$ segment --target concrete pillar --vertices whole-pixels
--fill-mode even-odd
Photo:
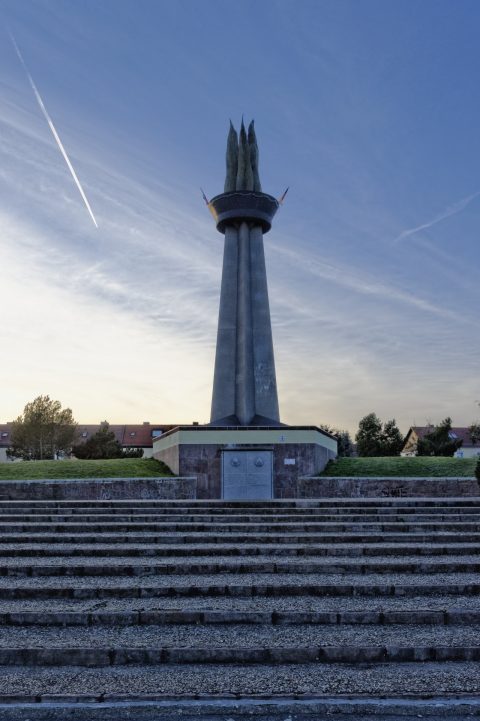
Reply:
[[[235,395],[236,381],[237,347],[237,286],[238,264],[238,232],[234,226],[228,226],[225,231],[223,263],[217,340],[212,401],[211,422],[229,417],[234,417],[236,413]]]
[[[257,415],[279,422],[279,410],[270,313],[264,249],[263,234],[261,227],[257,225],[251,228],[250,235],[251,294],[253,326],[253,364],[255,395],[255,411]]]
[[[236,225],[226,225],[222,279],[211,415],[211,424],[226,425],[275,424],[280,423],[270,315],[262,230],[261,226],[243,221]]]
[[[237,352],[236,375],[236,414],[240,425],[249,425],[255,415],[255,386],[253,365],[254,361],[253,350],[253,331],[251,281],[250,236],[248,223],[242,222],[238,234],[238,276],[237,319]]]

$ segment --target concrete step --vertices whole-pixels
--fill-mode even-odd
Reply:
[[[118,721],[122,719],[140,719],[144,721],[221,721],[264,721],[310,721],[328,718],[334,713],[335,721],[349,721],[360,718],[364,721],[397,721],[404,719],[426,718],[430,721],[469,721],[480,716],[478,701],[474,698],[465,698],[448,700],[444,697],[435,699],[431,702],[422,698],[401,699],[396,696],[366,699],[361,697],[342,698],[309,695],[259,694],[248,698],[201,695],[191,702],[183,697],[135,694],[135,700],[126,700],[126,694],[112,694],[113,699],[87,694],[50,694],[41,694],[37,697],[27,696],[27,703],[20,694],[0,697],[0,721],[24,721],[24,713],[28,713],[28,721],[65,721],[65,717],[73,721]]]
[[[418,689],[480,690],[477,664],[480,659],[480,503],[478,499],[445,499],[352,499],[270,503],[176,502],[54,502],[49,505],[0,503],[0,656],[2,693],[36,694],[45,699],[45,689],[94,694],[99,682],[103,696],[121,694],[130,702],[134,693],[182,691],[188,695],[221,691],[251,694],[263,683],[262,691],[273,693],[308,687],[317,694],[330,687],[360,694],[411,693]],[[284,678],[277,670],[289,669]],[[403,686],[405,668],[409,681]],[[477,665],[475,676],[468,670]]]
[[[80,523],[76,521],[61,523],[20,522],[0,523],[0,533],[38,532],[73,533],[111,532],[120,533],[135,531],[191,533],[190,532],[212,533],[235,532],[256,534],[265,533],[295,532],[299,533],[322,532],[338,533],[369,532],[404,532],[408,533],[425,532],[476,532],[479,526],[477,522],[467,521],[449,522],[445,521],[425,522],[402,522],[338,523],[334,522],[294,523],[285,523],[279,521],[262,524],[252,523],[231,523],[219,524],[215,523],[203,524],[178,522],[174,523],[140,522],[110,522],[98,523],[90,522]]]
[[[118,512],[94,512],[88,511],[71,513],[57,512],[39,512],[25,511],[4,513],[0,514],[0,523],[21,522],[54,523],[75,523],[86,522],[90,523],[113,522],[204,523],[226,524],[237,523],[270,523],[274,522],[291,523],[311,523],[390,522],[406,522],[467,521],[474,522],[480,518],[480,509],[450,509],[447,513],[444,508],[436,511],[426,509],[420,513],[405,513],[399,509],[389,512],[379,509],[375,512],[347,513],[318,511],[306,513],[299,511],[295,513],[267,514],[232,513],[228,514],[167,514],[153,510],[143,511],[133,510]]]
[[[58,542],[50,544],[6,544],[0,547],[0,559],[13,557],[17,558],[84,557],[93,558],[142,557],[174,558],[179,559],[197,557],[282,557],[352,557],[419,556],[426,557],[449,556],[477,556],[480,563],[480,543],[398,543],[328,544],[293,544],[287,545],[259,544],[207,544],[197,545],[183,544],[179,546],[146,543],[142,544],[67,544]]]
[[[230,509],[255,512],[259,509],[263,512],[277,512],[283,510],[317,508],[344,508],[397,507],[401,508],[454,507],[462,506],[480,508],[480,497],[444,497],[438,498],[430,497],[384,497],[350,498],[335,497],[316,499],[301,499],[245,501],[207,500],[197,500],[127,499],[99,499],[77,500],[73,499],[57,500],[0,500],[0,508],[110,508],[151,507],[162,508],[176,512],[177,508],[180,513],[206,509],[213,512],[217,510],[221,512]]]
[[[196,545],[200,543],[219,545],[252,543],[252,534],[225,533],[220,535],[211,533],[170,533],[158,534],[149,532],[105,533],[92,534],[82,533],[67,534],[35,533],[26,532],[17,534],[0,534],[0,547],[6,544],[73,544],[77,545],[88,544],[108,544],[123,545],[141,543],[179,545],[183,544]],[[307,544],[386,543],[418,543],[433,544],[448,543],[458,541],[464,543],[480,543],[480,533],[461,533],[456,532],[438,533],[402,533],[388,532],[384,533],[310,533],[306,534],[290,533],[278,533],[256,534],[254,538],[256,544],[269,545]]]
[[[125,626],[130,627],[183,625],[190,624],[214,625],[221,624],[304,625],[370,625],[374,626],[405,625],[467,626],[480,623],[480,611],[477,603],[476,608],[461,608],[455,607],[449,610],[407,607],[379,610],[362,609],[352,610],[324,610],[321,603],[319,609],[304,608],[303,610],[255,609],[209,608],[133,609],[118,610],[118,606],[91,611],[85,610],[70,610],[54,609],[0,611],[0,625],[4,627],[55,626],[63,627],[74,626]]]
[[[97,667],[130,665],[189,664],[220,663],[224,664],[333,663],[360,664],[369,663],[447,661],[480,661],[480,646],[460,645],[433,646],[430,642],[428,645],[402,646],[395,645],[379,646],[339,646],[285,647],[257,646],[238,648],[221,646],[196,647],[152,646],[147,648],[117,647],[101,648],[96,644],[92,647],[71,647],[55,648],[50,645],[43,647],[1,647],[0,652],[0,666],[76,666]],[[75,630],[70,627],[69,634]]]
[[[112,506],[97,506],[88,504],[75,506],[16,504],[0,506],[0,516],[12,514],[32,514],[47,515],[52,514],[75,515],[93,514],[97,515],[136,514],[157,514],[172,518],[182,516],[207,517],[225,517],[241,515],[254,517],[259,516],[290,516],[299,515],[303,516],[316,515],[391,515],[402,514],[410,516],[423,513],[430,514],[439,514],[461,513],[479,515],[480,505],[425,505],[421,506],[379,505],[344,506],[332,505],[291,508],[260,507],[256,508],[195,507],[163,506],[156,505],[155,502],[144,502],[140,504],[135,500],[130,503]]]
[[[480,661],[480,630],[467,626],[393,625],[241,624],[233,625],[215,624],[189,625],[115,626],[69,627],[60,631],[57,627],[30,626],[26,629],[0,625],[0,666],[19,665],[105,666],[138,663],[143,665],[225,663],[365,663],[445,661]]]
[[[455,574],[435,576],[436,577],[402,574],[401,579],[391,584],[392,577],[372,576],[375,580],[368,583],[368,577],[358,576],[356,583],[345,583],[344,576],[306,576],[301,573],[293,584],[291,575],[277,574],[246,574],[245,582],[239,583],[237,574],[216,575],[210,579],[199,576],[165,576],[154,579],[138,577],[124,578],[106,577],[99,581],[96,576],[73,579],[68,583],[63,576],[44,577],[39,583],[38,577],[28,578],[2,578],[0,585],[0,599],[4,601],[13,600],[65,599],[88,600],[123,599],[162,599],[162,605],[167,598],[178,604],[190,601],[246,598],[297,599],[306,596],[324,600],[342,598],[342,605],[349,598],[369,598],[383,604],[391,597],[408,603],[408,599],[421,596],[444,598],[451,595],[455,604],[457,597],[473,598],[475,603],[480,593],[478,574]],[[433,600],[422,602],[430,606]]]

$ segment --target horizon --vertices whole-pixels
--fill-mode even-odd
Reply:
[[[75,3],[40,0],[27,6],[3,0],[1,9],[0,80],[4,102],[0,111],[0,215],[3,231],[0,344],[4,383],[0,399],[0,417],[16,419],[36,396],[46,394],[72,409],[75,418],[107,418],[110,424],[140,424],[137,418],[160,417],[171,424],[209,421],[223,244],[200,194],[201,186],[209,198],[223,191],[225,150],[230,116],[237,128],[241,117],[254,118],[260,150],[260,174],[264,191],[277,197],[291,186],[265,243],[281,420],[292,425],[329,425],[355,434],[360,418],[373,411],[384,421],[394,418],[402,431],[450,416],[455,427],[468,426],[480,417],[478,285],[480,201],[477,155],[480,102],[476,93],[480,7],[470,0],[385,3],[378,0],[244,2],[184,0],[176,4],[143,0],[140,13],[134,2]],[[9,27],[94,214],[95,227],[8,36]]]

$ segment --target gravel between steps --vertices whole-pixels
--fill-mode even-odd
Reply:
[[[448,560],[461,556],[465,559],[476,559],[480,563],[480,543],[417,543],[399,543],[386,543],[306,544],[302,543],[278,544],[246,543],[209,545],[201,544],[154,544],[150,543],[114,544],[65,544],[61,543],[39,544],[11,544],[0,546],[0,566],[6,565],[10,566],[12,561],[28,561],[29,566],[38,561],[43,564],[48,559],[62,557],[78,565],[84,558],[107,561],[119,559],[128,559],[136,563],[145,561],[162,562],[191,562],[197,559],[209,559],[210,563],[222,557],[231,561],[258,562],[265,559],[275,562],[301,561],[310,562],[331,561],[335,559],[363,560],[367,562],[387,558],[391,561],[402,561],[407,558],[416,558],[417,562],[428,558],[434,561]]]
[[[81,667],[39,669],[35,668],[7,667],[2,669],[1,691],[5,694],[11,693],[38,694],[86,693],[99,694],[106,693],[207,694],[238,693],[242,694],[271,693],[365,694],[365,695],[434,693],[438,695],[449,693],[480,693],[480,676],[477,663],[415,663],[363,665],[355,668],[344,664],[340,665],[313,664],[265,666],[211,665],[204,667],[181,666],[143,667],[133,666],[110,669],[88,669]]]
[[[294,648],[326,646],[468,646],[480,646],[480,628],[460,626],[395,625],[387,626],[370,626],[352,625],[348,626],[235,624],[229,625],[195,625],[108,627],[103,626],[58,628],[37,626],[21,627],[0,627],[0,648],[160,648],[170,647],[193,648]]]
[[[476,573],[461,572],[457,573],[448,572],[431,574],[413,573],[372,573],[366,574],[321,573],[297,574],[292,572],[286,573],[245,573],[240,575],[236,573],[190,574],[123,577],[106,576],[100,577],[79,577],[47,576],[39,578],[0,576],[0,588],[28,587],[33,588],[72,587],[79,588],[126,587],[139,588],[156,586],[161,587],[196,587],[207,588],[212,585],[257,585],[262,584],[270,586],[295,585],[299,587],[330,584],[335,585],[408,585],[418,586],[424,584],[441,586],[447,584],[480,584],[480,575]]]
[[[473,596],[444,596],[423,596],[399,598],[383,597],[365,597],[345,598],[331,597],[321,598],[314,596],[266,598],[261,597],[243,598],[222,597],[212,598],[180,598],[105,599],[77,600],[61,599],[0,601],[0,613],[15,613],[26,611],[41,613],[54,613],[64,611],[80,612],[103,611],[179,610],[188,611],[194,610],[243,611],[262,611],[266,612],[281,611],[299,612],[303,611],[332,612],[372,610],[378,611],[409,610],[416,611],[439,610],[443,611],[462,610],[480,611],[480,598]]]
[[[316,563],[335,566],[343,563],[350,564],[358,560],[360,565],[367,565],[371,563],[388,563],[389,565],[411,563],[418,564],[427,562],[433,564],[441,564],[447,562],[451,564],[480,563],[480,554],[474,554],[439,556],[431,557],[419,555],[401,555],[401,557],[383,556],[379,555],[371,558],[350,556],[340,556],[304,559],[300,561],[293,558],[285,558],[268,556],[242,557],[223,556],[219,554],[181,558],[181,557],[141,557],[118,556],[114,557],[107,554],[103,557],[77,556],[73,559],[65,556],[39,557],[12,557],[0,558],[0,567],[12,567],[19,568],[40,565],[44,566],[51,565],[67,566],[72,569],[78,566],[95,566],[99,565],[122,566],[146,565],[151,566],[176,565],[181,566],[182,562],[198,564],[219,564],[224,563],[233,564],[244,567],[250,563],[264,563],[273,564],[290,562],[293,571],[296,566],[304,564],[310,565]]]
[[[388,509],[368,509],[352,512],[332,509],[324,510],[297,511],[289,514],[280,513],[251,514],[247,513],[215,514],[192,513],[166,514],[154,510],[124,510],[110,509],[101,513],[91,509],[86,509],[82,512],[69,513],[61,511],[27,512],[23,509],[13,509],[6,512],[0,511],[0,525],[25,521],[40,523],[62,522],[77,524],[89,519],[94,523],[108,520],[114,523],[122,523],[127,519],[135,519],[139,521],[146,518],[154,519],[166,524],[189,524],[194,523],[222,525],[235,524],[279,524],[322,522],[342,523],[359,522],[386,522],[405,521],[406,523],[423,521],[425,519],[447,520],[455,518],[472,522],[480,517],[480,507],[472,508],[456,508]]]
[[[341,543],[332,544],[324,543],[308,543],[272,544],[268,551],[276,550],[280,554],[288,555],[289,550],[308,549],[328,549],[334,551],[341,558],[341,551],[356,550],[361,555],[364,548],[383,550],[398,550],[402,558],[408,555],[407,551],[422,548],[422,555],[428,555],[428,551],[446,547],[453,549],[471,549],[472,555],[480,556],[480,544],[476,542],[464,542],[452,540],[448,542],[416,542],[410,539],[406,541],[400,541],[392,543],[383,542]],[[14,555],[17,550],[55,550],[60,554],[75,549],[81,549],[87,557],[89,551],[99,552],[103,551],[106,557],[112,551],[119,553],[126,545],[115,543],[62,543],[60,536],[58,542],[53,543],[10,543],[1,545],[1,550],[10,550]],[[147,551],[151,549],[164,549],[171,552],[180,551],[188,556],[193,550],[200,549],[215,552],[215,556],[221,555],[221,551],[264,548],[263,544],[256,542],[238,544],[220,543],[210,544],[201,542],[189,544],[165,544],[146,541],[145,543],[129,543],[127,548]]]

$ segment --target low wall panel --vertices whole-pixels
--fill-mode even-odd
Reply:
[[[0,500],[69,500],[154,499],[176,500],[196,498],[196,479],[191,477],[166,478],[88,479],[24,480],[0,481]]]
[[[480,495],[480,483],[474,478],[451,478],[445,477],[431,478],[407,478],[393,477],[389,478],[373,477],[325,477],[314,476],[298,478],[297,486],[297,498],[317,498],[340,497],[351,498],[374,497],[473,497]]]

